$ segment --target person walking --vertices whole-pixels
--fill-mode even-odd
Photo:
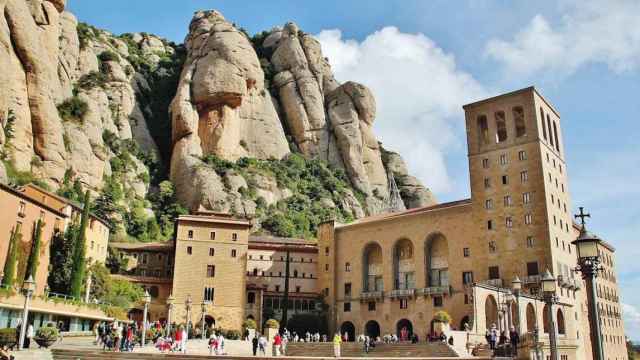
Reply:
[[[33,338],[34,334],[34,329],[32,324],[28,324],[26,332],[24,347],[24,348],[28,349],[30,347],[31,339]]]
[[[182,328],[181,333],[182,341],[182,345],[181,349],[182,353],[186,354],[187,350],[188,333],[187,332],[186,328]]]
[[[253,356],[255,356],[257,355],[258,343],[259,342],[258,338],[259,334],[257,332],[253,337],[251,341],[252,343],[252,348]]]
[[[498,339],[498,332],[495,324],[492,324],[489,333],[489,340],[490,348],[491,350],[495,350],[495,346]]]
[[[268,343],[268,342],[265,336],[264,335],[260,335],[258,342],[259,350],[262,355],[262,356],[266,356],[266,350]]]
[[[276,334],[274,337],[273,342],[273,355],[276,356],[280,356],[280,349],[282,341],[280,334]]]
[[[520,339],[519,340],[519,335],[516,329],[512,326],[510,329],[509,335],[509,339],[511,346],[512,351],[512,355],[513,355],[515,359],[517,356],[517,350]]]
[[[341,347],[342,339],[339,333],[336,333],[334,336],[333,341],[334,353],[334,357],[339,358],[341,355]]]

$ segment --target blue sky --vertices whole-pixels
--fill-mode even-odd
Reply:
[[[618,269],[627,333],[640,342],[640,292],[631,290],[640,283],[640,248],[634,242],[640,230],[640,153],[636,140],[640,130],[640,28],[636,25],[640,14],[640,2],[619,0],[605,2],[569,0],[556,2],[450,1],[269,1],[117,0],[106,1],[68,0],[68,7],[80,20],[116,33],[144,31],[181,43],[194,10],[215,8],[251,34],[294,20],[305,32],[318,35],[340,81],[355,80],[369,86],[377,97],[378,109],[375,130],[386,146],[400,152],[423,182],[432,188],[441,202],[469,196],[466,152],[462,105],[472,100],[533,85],[560,110],[573,206],[585,206],[593,215],[589,226],[617,248]]]

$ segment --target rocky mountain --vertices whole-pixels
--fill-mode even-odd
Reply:
[[[160,216],[169,216],[167,206],[235,212],[255,219],[256,228],[282,235],[310,235],[316,223],[332,215],[342,222],[388,210],[391,197],[399,197],[407,208],[434,204],[432,193],[409,174],[400,155],[383,149],[371,130],[377,113],[374,95],[364,86],[355,82],[337,83],[318,41],[291,22],[251,37],[216,11],[195,12],[184,44],[175,44],[146,33],[115,35],[79,22],[65,8],[65,0],[0,0],[4,16],[0,17],[0,121],[4,131],[0,132],[0,180],[18,182],[35,181],[69,197],[89,188],[95,195],[97,210],[117,224],[124,220],[123,230],[132,236],[144,224],[147,233],[156,225],[169,226]]]

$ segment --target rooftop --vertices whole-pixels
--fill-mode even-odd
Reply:
[[[518,95],[529,92],[532,92],[538,95],[557,116],[560,117],[559,113],[550,102],[545,99],[537,90],[533,85],[528,87],[524,88],[507,93],[502,94],[463,105],[463,109],[468,109],[468,108],[489,103],[494,101],[513,96]]]
[[[251,227],[250,221],[243,219],[235,218],[231,215],[226,213],[206,212],[199,211],[195,213],[187,215],[181,215],[178,217],[178,221],[208,222],[213,223],[218,223]]]
[[[109,246],[119,249],[124,250],[134,250],[157,251],[164,251],[173,249],[174,245],[174,241],[169,241],[165,242],[158,242],[138,243],[116,242],[110,242]]]

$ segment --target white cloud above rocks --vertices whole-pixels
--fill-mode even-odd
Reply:
[[[640,310],[636,307],[630,304],[622,303],[621,305],[623,314],[623,318],[625,327],[625,335],[631,335],[632,339],[637,339],[637,335],[640,330]]]
[[[540,71],[548,71],[565,76],[573,73],[583,66],[590,64],[604,64],[611,70],[618,73],[640,69],[640,27],[637,22],[640,17],[640,2],[636,0],[617,0],[607,1],[585,0],[573,0],[563,2],[562,14],[555,22],[538,14],[509,40],[493,39],[488,42],[485,49],[485,55],[502,64],[509,75],[528,76]]]
[[[401,33],[396,27],[386,27],[369,35],[362,41],[343,39],[341,31],[336,29],[322,31],[316,36],[321,43],[324,55],[329,59],[336,77],[340,82],[355,81],[368,86],[374,93],[377,104],[377,114],[374,129],[386,148],[399,152],[407,162],[410,172],[419,178],[437,194],[452,191],[452,182],[445,161],[445,154],[454,151],[466,151],[464,136],[464,115],[461,105],[485,97],[487,92],[472,76],[457,67],[454,56],[440,48],[434,41],[422,34]]]

